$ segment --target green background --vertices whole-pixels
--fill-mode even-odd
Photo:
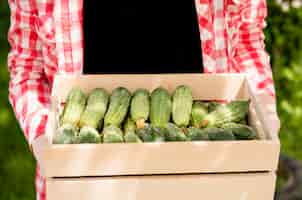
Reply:
[[[302,8],[294,8],[290,7],[288,11],[284,11],[275,1],[269,0],[269,16],[267,20],[266,39],[267,49],[271,56],[271,60],[277,92],[278,110],[282,125],[280,136],[282,144],[282,153],[289,156],[294,159],[301,160],[302,156],[301,146],[302,142],[302,69]],[[0,200],[33,200],[35,196],[34,186],[35,162],[29,150],[23,135],[14,116],[8,101],[8,86],[9,76],[6,65],[6,61],[7,53],[9,48],[7,42],[7,31],[9,24],[9,10],[6,0],[0,1],[0,101]],[[280,199],[302,199],[300,195],[302,191],[298,190],[292,198],[286,197]],[[278,187],[281,188],[283,182],[287,179],[279,177]]]

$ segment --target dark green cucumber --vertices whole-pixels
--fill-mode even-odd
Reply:
[[[207,133],[201,129],[199,128],[194,127],[190,127],[186,129],[187,137],[192,141],[196,141],[209,140],[209,137]]]
[[[150,118],[151,124],[156,127],[160,127],[164,128],[169,121],[171,116],[172,104],[171,98],[167,90],[162,88],[158,88],[154,90],[151,95],[151,101]]]
[[[210,140],[216,141],[225,140],[236,140],[236,138],[232,132],[233,131],[223,129],[221,128],[210,127],[208,128],[203,129],[201,130],[205,132],[204,133],[208,135]]]
[[[152,142],[164,142],[165,140],[165,135],[166,131],[165,128],[157,127],[152,127],[152,134],[153,138]]]
[[[143,142],[153,142],[153,131],[152,127],[148,124],[145,124],[145,127],[143,128],[136,129],[136,133]]]
[[[176,124],[170,123],[169,122],[166,126],[166,140],[169,141],[187,141],[188,139],[185,134],[183,130],[175,125]]]
[[[219,103],[215,101],[211,101],[213,102],[209,102],[208,105],[208,110],[209,112],[213,112],[215,110],[220,106],[224,104]]]
[[[82,127],[79,133],[78,138],[78,142],[81,143],[100,143],[101,141],[101,137],[96,129],[92,127],[88,126],[83,126],[85,127]]]
[[[227,123],[222,126],[224,129],[232,131],[232,132],[238,140],[249,140],[256,139],[257,137],[257,135],[255,131],[249,126],[241,124],[231,123]]]
[[[161,142],[165,141],[165,129],[160,127],[155,127],[152,125],[146,124],[144,128],[136,129],[136,133],[143,142]]]

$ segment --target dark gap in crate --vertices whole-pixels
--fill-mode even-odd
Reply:
[[[215,175],[240,174],[248,174],[261,173],[265,174],[271,171],[249,171],[247,172],[225,172],[207,173],[181,173],[163,174],[150,174],[138,175],[134,174],[122,175],[115,175],[97,176],[77,176],[59,177],[52,177],[52,179],[67,179],[65,178],[72,180],[70,179],[86,178],[84,179],[97,178],[109,178],[130,177],[144,177],[163,176],[181,176],[200,175]]]

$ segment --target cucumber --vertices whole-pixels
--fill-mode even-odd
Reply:
[[[240,124],[247,125],[248,124],[247,120],[248,121],[247,119],[244,119],[238,122]]]
[[[85,127],[82,127],[79,133],[78,138],[78,142],[81,143],[100,143],[101,141],[101,137],[96,129],[92,127],[88,126],[83,126]]]
[[[186,127],[189,125],[192,108],[193,100],[192,93],[191,89],[188,86],[182,85],[176,88],[173,95],[172,112],[172,117],[175,124],[180,127]]]
[[[166,140],[169,141],[188,141],[188,140],[183,130],[175,125],[176,124],[170,123],[169,122],[166,126]]]
[[[209,136],[207,132],[199,128],[194,127],[190,127],[186,129],[188,139],[192,141],[196,141],[209,140]]]
[[[150,118],[151,124],[155,127],[159,127],[164,128],[169,121],[171,116],[172,104],[171,98],[167,90],[162,88],[158,88],[154,90],[151,95],[151,101]]]
[[[148,124],[145,124],[145,127],[143,128],[136,129],[136,133],[143,142],[153,142],[154,140],[153,135],[153,131],[152,127]]]
[[[164,128],[158,127],[154,127],[153,125],[152,130],[152,134],[153,138],[152,142],[164,142],[165,140],[165,136],[166,130]]]
[[[97,128],[100,122],[104,117],[105,113],[107,109],[107,105],[109,100],[109,96],[106,90],[100,88],[96,88],[89,94],[86,107],[82,115],[81,116],[79,124],[80,128],[87,126],[94,128]]]
[[[201,127],[217,127],[221,126],[226,123],[234,122],[238,122],[242,120],[247,116],[249,107],[249,101],[234,101],[225,105],[222,105],[218,107],[212,112],[205,116],[201,123]]]
[[[148,121],[150,109],[150,98],[149,93],[147,90],[143,89],[137,89],[134,93],[134,94],[131,101],[130,112],[131,117],[136,123],[137,128],[143,128],[145,124],[144,124],[147,119]]]
[[[208,112],[212,112],[218,108],[219,106],[224,105],[215,101],[211,101],[213,102],[209,102],[208,105]]]
[[[231,140],[236,140],[235,136],[233,135],[232,131],[220,128],[211,127],[209,128],[202,129],[203,132],[208,135],[210,140],[216,141]]]
[[[199,101],[194,101],[192,108],[191,118],[191,122],[193,126],[199,128],[201,127],[201,123],[202,121],[208,113],[208,108],[206,103]]]
[[[130,93],[126,88],[120,87],[115,89],[114,89],[110,98],[110,101],[107,113],[106,113],[104,121],[105,127],[110,125],[114,125],[118,127],[120,127],[121,124],[125,118],[127,114],[130,102],[131,97]]]
[[[66,100],[62,115],[61,114],[60,121],[60,125],[69,124],[74,126],[77,127],[79,123],[81,116],[81,115],[85,108],[86,102],[86,97],[85,95],[80,88],[74,87],[76,88],[72,88],[72,89],[68,94],[67,100]]]
[[[64,124],[59,128],[54,136],[53,141],[54,144],[70,144],[77,143],[77,128],[74,126],[70,124]]]
[[[125,131],[124,139],[126,143],[142,143],[142,141],[137,135],[135,132],[136,131],[127,131],[126,133]]]
[[[241,124],[232,123],[229,123],[225,124],[221,127],[227,130],[229,130],[235,135],[236,139],[241,140],[252,140],[257,138],[257,135],[255,131],[249,126]]]
[[[129,117],[126,121],[124,125],[124,139],[126,143],[141,143],[142,141],[135,132],[136,128],[136,126],[133,120]]]
[[[136,130],[136,126],[134,121],[129,117],[128,117],[125,122],[124,125],[124,130],[125,132],[130,131],[135,131]]]
[[[108,126],[103,129],[103,134],[102,132],[103,138],[103,143],[120,143],[124,142],[123,135],[123,134],[122,130],[118,127],[114,125],[110,125]]]

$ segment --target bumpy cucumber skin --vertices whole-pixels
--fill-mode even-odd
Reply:
[[[73,125],[69,124],[65,124],[58,128],[57,132],[54,136],[53,141],[54,144],[72,144],[77,143],[77,128]]]
[[[135,122],[129,117],[128,117],[124,124],[124,139],[126,143],[141,143],[142,141],[135,132],[136,128]]]
[[[111,126],[108,126],[104,128],[102,133],[103,137],[103,143],[120,143],[124,142],[123,135],[123,133],[121,129],[114,125],[109,125]]]
[[[88,126],[85,126],[81,128],[78,136],[78,143],[100,143],[101,141],[101,137],[96,129],[92,127]]]
[[[190,141],[200,141],[209,140],[209,136],[206,132],[199,128],[194,127],[190,127],[186,129],[187,134],[187,138],[188,137]]]
[[[107,91],[104,89],[100,88],[96,88],[89,94],[86,107],[82,115],[79,123],[80,127],[89,126],[93,128],[97,128],[101,120],[103,119],[106,112],[109,99],[109,95]]]
[[[110,125],[114,125],[118,127],[120,126],[127,114],[129,105],[130,103],[131,95],[129,91],[125,88],[121,87],[114,89],[110,98],[110,102],[109,105],[104,121],[105,127]]]
[[[210,113],[202,120],[201,125],[203,127],[217,127],[221,126],[226,123],[234,122],[238,122],[242,120],[247,116],[249,107],[249,101],[234,101],[225,105],[222,105],[218,107],[214,111]]]
[[[219,141],[232,140],[236,140],[235,136],[233,134],[230,130],[226,130],[221,128],[220,128],[211,127],[207,128],[201,130],[205,132],[204,133],[208,135],[210,140],[215,141]]]
[[[131,101],[130,112],[131,117],[136,123],[138,127],[138,128],[142,128],[144,125],[144,123],[147,119],[148,121],[150,110],[150,96],[148,91],[144,89],[137,89],[134,93]]]
[[[68,94],[68,95],[63,111],[62,115],[60,118],[60,125],[69,124],[73,125],[77,127],[81,117],[81,115],[85,108],[86,102],[86,97],[85,95],[80,88],[76,88],[75,86]]]
[[[202,120],[205,118],[208,113],[208,108],[206,103],[199,101],[194,101],[193,103],[191,117],[191,122],[193,126],[199,128],[201,125]]]
[[[244,119],[238,122],[240,124],[247,125],[248,124],[247,120],[248,121],[247,119]]]
[[[156,127],[162,127],[164,128],[169,121],[171,116],[172,107],[172,103],[171,98],[167,90],[162,88],[158,88],[154,90],[151,95],[151,101],[150,118],[151,124]]]
[[[166,126],[166,140],[169,141],[188,141],[188,139],[185,134],[183,130],[175,125],[176,124],[170,123],[169,122]]]
[[[172,118],[175,124],[181,127],[185,127],[189,125],[191,115],[193,100],[192,93],[191,89],[188,86],[182,85],[180,86],[178,86],[175,90],[172,99],[173,99],[172,104]]]
[[[224,104],[222,104],[214,101],[210,102],[208,104],[208,110],[209,112],[213,112],[215,110],[220,106]]]
[[[136,129],[136,133],[143,142],[153,142],[153,131],[152,127],[148,124],[146,124],[144,128],[142,128]]]
[[[127,131],[126,133],[125,131],[124,139],[126,143],[142,143],[142,140],[136,135],[135,131]]]
[[[164,142],[166,141],[165,137],[166,131],[166,129],[160,127],[156,127],[152,126],[152,134],[153,138],[152,142]]]
[[[142,128],[136,129],[136,133],[143,142],[164,142],[165,140],[165,129],[160,127],[154,127],[153,125],[147,124],[146,124],[144,128]]]
[[[243,124],[231,123],[227,123],[222,126],[224,129],[232,131],[232,132],[235,136],[237,140],[250,140],[257,139],[257,135],[255,131],[249,126]]]
[[[128,117],[125,122],[124,125],[124,130],[125,132],[130,131],[135,131],[136,130],[136,126],[134,121],[129,117]]]

